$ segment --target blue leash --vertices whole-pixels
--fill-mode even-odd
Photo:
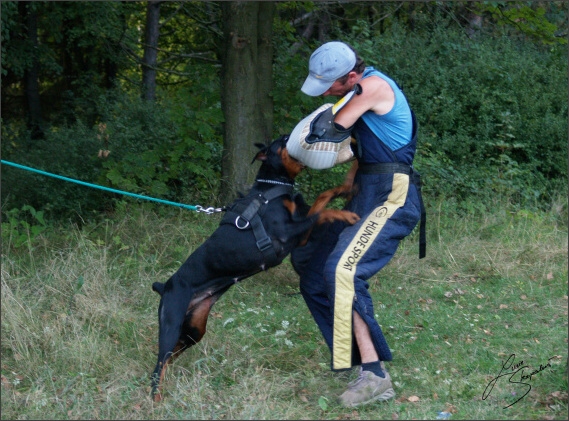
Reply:
[[[196,206],[183,204],[136,194],[106,187],[85,182],[54,174],[18,164],[9,161],[1,160],[1,163],[21,169],[63,180],[106,191],[125,195],[141,199],[158,202],[159,203],[176,206],[209,214],[223,211],[223,208],[215,208],[211,207],[207,208],[197,205]]]

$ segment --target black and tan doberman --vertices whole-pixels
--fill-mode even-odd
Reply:
[[[286,147],[287,136],[282,136],[267,146],[258,144],[259,150],[253,161],[260,160],[261,165],[254,184],[247,195],[235,201],[228,209],[219,226],[207,240],[191,254],[178,270],[165,283],[155,282],[151,287],[161,295],[158,311],[159,323],[159,343],[158,360],[152,376],[152,394],[155,401],[161,401],[161,386],[166,366],[174,357],[201,340],[206,331],[207,318],[214,303],[234,284],[259,272],[280,264],[293,249],[305,240],[314,225],[339,220],[352,224],[360,219],[354,212],[324,208],[331,200],[341,195],[350,195],[352,187],[350,179],[343,185],[322,193],[311,207],[306,204],[301,195],[293,193],[294,178],[303,170],[303,165],[289,156]]]

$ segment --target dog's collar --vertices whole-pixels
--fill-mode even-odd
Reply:
[[[273,180],[257,179],[256,182],[260,182],[265,183],[282,185],[292,187],[294,187],[294,185],[290,183],[281,182],[279,181]]]

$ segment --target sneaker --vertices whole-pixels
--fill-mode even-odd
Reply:
[[[384,401],[393,398],[395,395],[392,385],[391,378],[388,372],[384,370],[385,378],[380,377],[369,371],[363,371],[360,366],[360,372],[358,378],[348,384],[348,388],[339,398],[342,405],[348,407],[353,407],[366,404],[377,401]]]

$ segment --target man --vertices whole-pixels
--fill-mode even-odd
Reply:
[[[422,214],[418,174],[413,169],[412,164],[416,146],[416,124],[414,116],[402,91],[394,81],[372,67],[367,67],[350,46],[341,42],[328,42],[314,51],[309,60],[309,74],[301,89],[306,95],[343,97],[355,89],[357,93],[333,117],[328,131],[348,132],[358,141],[354,149],[358,167],[354,181],[357,191],[345,207],[361,216],[361,220],[356,225],[334,224],[313,233],[307,245],[296,249],[292,255],[293,264],[300,277],[300,290],[332,353],[332,370],[344,370],[361,364],[359,376],[340,397],[341,404],[351,407],[389,399],[395,396],[389,373],[385,369],[383,361],[391,361],[392,356],[379,325],[375,318],[367,281],[390,261],[402,239],[414,229]]]

